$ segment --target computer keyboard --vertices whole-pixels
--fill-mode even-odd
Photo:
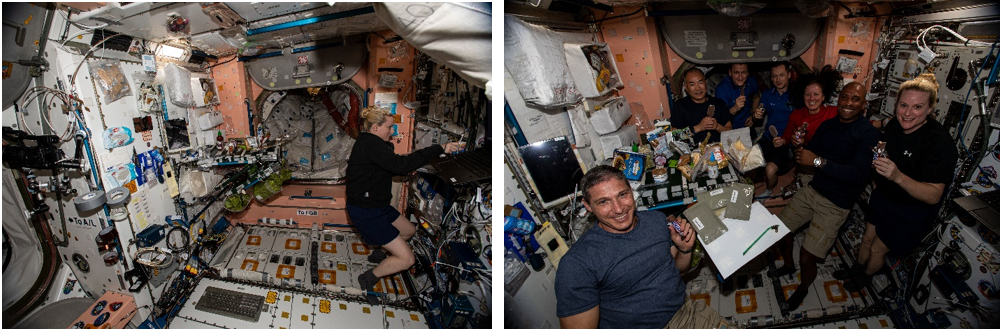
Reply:
[[[240,320],[256,323],[262,311],[262,306],[265,300],[264,296],[256,295],[214,287],[206,287],[205,292],[196,305],[195,309]]]
[[[455,163],[464,168],[477,175],[490,175],[491,171],[491,156],[489,150],[481,150],[468,154],[462,154],[456,157]]]
[[[999,192],[997,189],[996,191],[984,192],[975,196],[984,202],[991,207],[999,207]]]

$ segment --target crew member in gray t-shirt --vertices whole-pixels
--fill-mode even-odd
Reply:
[[[557,298],[557,313],[562,328],[663,328],[685,302],[685,285],[680,276],[680,272],[688,269],[691,261],[690,253],[695,245],[695,232],[685,220],[680,223],[681,232],[667,226],[667,216],[657,211],[637,212],[632,190],[620,170],[607,166],[599,166],[589,171],[582,180],[585,208],[596,216],[598,223],[580,238],[561,259],[555,286]]]

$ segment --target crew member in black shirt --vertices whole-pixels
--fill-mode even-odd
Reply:
[[[873,167],[876,172],[874,179],[875,187],[871,194],[865,232],[855,265],[848,271],[837,271],[834,276],[840,279],[853,278],[844,285],[849,291],[858,291],[870,282],[870,277],[883,266],[885,256],[889,253],[900,258],[909,255],[933,227],[937,216],[937,210],[946,190],[946,185],[953,181],[955,164],[958,158],[958,151],[948,132],[931,115],[936,102],[938,87],[935,76],[928,73],[899,85],[895,116],[888,124],[882,137],[885,142],[886,157],[874,157]]]
[[[447,143],[444,148],[438,144],[404,155],[397,155],[390,141],[394,119],[387,109],[372,106],[363,110],[360,115],[363,119],[362,129],[352,149],[346,172],[346,189],[347,201],[346,210],[351,221],[367,244],[382,247],[389,255],[378,249],[369,256],[369,262],[379,263],[376,267],[365,272],[358,277],[362,289],[371,290],[381,277],[387,276],[408,268],[413,265],[415,259],[412,249],[406,242],[415,234],[415,226],[390,204],[392,196],[391,189],[393,176],[406,174],[424,165],[439,154],[456,152],[458,144],[454,142]]]
[[[725,102],[719,98],[708,96],[706,88],[706,80],[702,71],[694,67],[684,72],[684,89],[688,95],[677,102],[671,112],[670,121],[672,127],[677,129],[690,128],[695,141],[702,142],[706,136],[710,136],[710,142],[720,142],[720,133],[732,129],[731,115]],[[708,116],[708,109],[711,105],[715,107],[714,117]]]
[[[872,148],[881,136],[880,132],[861,116],[866,104],[864,87],[860,83],[852,82],[843,88],[838,99],[837,117],[821,122],[813,138],[806,146],[795,151],[795,160],[798,164],[816,168],[815,176],[808,186],[798,191],[781,213],[779,217],[791,231],[796,231],[802,226],[810,222],[800,252],[801,277],[797,290],[780,306],[790,311],[798,308],[817,275],[817,262],[824,260],[849,212],[868,180],[872,155]],[[793,260],[793,232],[781,240],[780,247],[784,265],[774,275],[787,275],[795,272]]]

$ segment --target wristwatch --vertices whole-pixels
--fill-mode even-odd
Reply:
[[[819,168],[821,167],[822,163],[822,158],[817,156],[813,161],[813,163],[814,167]]]

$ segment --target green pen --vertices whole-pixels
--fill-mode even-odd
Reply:
[[[772,226],[767,228],[750,246],[744,251],[742,255],[746,255],[746,254],[763,236],[772,229],[776,232],[778,232],[779,225],[774,225]]]

